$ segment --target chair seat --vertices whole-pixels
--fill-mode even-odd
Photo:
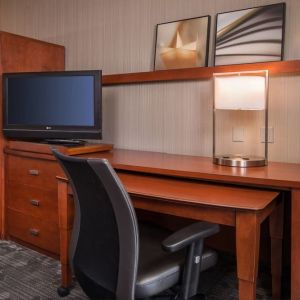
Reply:
[[[185,255],[185,251],[180,251],[176,253],[169,253],[163,250],[161,244],[163,240],[169,236],[171,232],[150,224],[139,224],[140,240],[139,264],[135,292],[136,298],[145,298],[159,293],[173,286],[179,282]],[[217,258],[216,252],[210,249],[204,249],[202,257],[201,272],[215,265]]]

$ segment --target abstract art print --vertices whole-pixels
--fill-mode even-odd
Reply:
[[[219,65],[238,64],[262,62],[275,61],[283,60],[284,29],[285,17],[285,3],[276,4],[224,13],[217,14],[216,26],[215,47],[215,66]]]
[[[208,56],[209,35],[210,25],[210,16],[203,16],[205,17],[200,17],[159,24],[157,25],[155,58],[154,69],[156,70],[177,69],[207,66]]]

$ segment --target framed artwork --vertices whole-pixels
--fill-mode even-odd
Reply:
[[[179,69],[183,68],[200,67],[207,66],[208,58],[209,35],[210,27],[210,16],[200,17],[159,24],[157,25],[154,70]]]
[[[215,41],[214,62],[215,66],[221,65],[250,63],[274,61],[278,61],[283,59],[284,34],[285,14],[285,2],[276,4],[228,12],[217,14],[216,23]]]

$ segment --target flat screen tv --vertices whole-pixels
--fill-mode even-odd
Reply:
[[[61,71],[59,72],[9,73],[3,74],[4,112],[3,121],[4,119],[3,130],[5,137],[24,139],[53,139],[57,140],[61,139],[65,140],[86,139],[102,139],[101,105],[102,101],[101,82],[101,71]]]

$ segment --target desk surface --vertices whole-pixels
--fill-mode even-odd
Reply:
[[[116,169],[164,175],[183,177],[187,178],[218,181],[241,184],[254,185],[283,188],[300,188],[300,164],[289,163],[269,162],[268,167],[260,167],[242,168],[214,165],[211,158],[194,156],[167,154],[154,152],[114,149],[114,151],[91,154],[88,157],[100,157],[107,158]]]
[[[271,187],[282,189],[300,189],[300,163],[289,163],[269,162],[268,166],[260,167],[241,168],[216,165],[212,163],[212,158],[206,157],[170,154],[155,152],[118,149],[114,149],[110,151],[83,154],[82,156],[87,156],[93,158],[100,157],[107,158],[111,163],[115,169],[164,175],[204,180],[218,181],[235,184],[249,185]],[[13,141],[9,141],[9,146],[5,150],[6,153],[12,153],[16,155],[24,155],[28,157],[32,152],[35,157],[39,156],[45,159],[53,159],[49,145],[43,144]]]

